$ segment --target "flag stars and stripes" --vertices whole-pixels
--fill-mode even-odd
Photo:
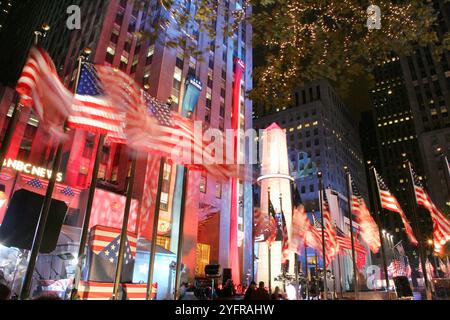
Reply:
[[[406,216],[405,212],[404,212],[395,196],[391,193],[388,187],[380,175],[375,171],[375,176],[378,184],[380,200],[382,208],[383,208],[389,211],[394,212],[399,214],[405,227],[406,234],[407,234],[410,241],[413,245],[417,245],[418,242],[414,235],[413,230]]]
[[[38,178],[35,178],[27,182],[28,185],[34,188],[38,189],[42,189],[46,188],[44,186]]]

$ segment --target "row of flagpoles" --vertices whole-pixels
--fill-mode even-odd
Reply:
[[[359,249],[360,245],[354,233],[353,218],[359,224],[359,235],[374,254],[381,250],[383,269],[385,276],[386,289],[390,288],[385,246],[383,242],[381,215],[384,210],[398,214],[402,221],[411,244],[418,247],[420,266],[422,270],[426,270],[426,261],[424,245],[424,238],[418,224],[417,211],[419,207],[425,208],[430,214],[433,224],[433,237],[436,251],[441,251],[446,243],[450,240],[450,221],[433,202],[415,173],[410,162],[405,160],[404,168],[409,176],[410,191],[414,196],[415,202],[411,204],[411,217],[414,223],[414,230],[395,196],[390,192],[389,188],[373,166],[370,169],[371,182],[375,204],[374,213],[375,221],[353,180],[350,171],[346,169],[347,183],[347,191],[350,231],[350,242],[345,236],[341,236],[336,233],[338,228],[332,222],[327,198],[322,181],[322,173],[318,173],[319,185],[319,198],[320,220],[312,224],[306,214],[297,188],[293,186],[293,223],[290,240],[293,244],[290,249],[297,255],[301,254],[302,242],[305,249],[309,246],[322,253],[324,263],[326,268],[342,249],[350,249],[352,254],[355,299],[358,299],[358,254],[368,254]],[[271,281],[270,244],[274,239],[276,231],[274,227],[275,216],[273,205],[269,202],[269,220],[265,220],[261,212],[256,212],[255,224],[265,224],[264,230],[270,231],[265,237],[269,245],[269,288],[271,288]],[[430,280],[426,273],[423,273],[427,298],[431,300],[431,291]],[[283,233],[283,257],[286,256],[285,245],[288,241],[287,234]],[[327,297],[327,284],[324,280],[324,296]],[[281,212],[282,219],[285,213]],[[286,263],[284,257],[282,263]]]

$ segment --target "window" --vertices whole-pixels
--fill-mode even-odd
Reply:
[[[222,197],[222,184],[220,183],[216,183],[216,192],[215,192],[216,194],[215,195],[217,199],[221,199]]]
[[[203,173],[200,180],[200,192],[202,193],[206,193],[207,189],[207,178]]]
[[[304,194],[306,193],[306,188],[307,187],[303,186],[301,188],[301,193]]]
[[[169,201],[169,197],[171,180],[172,170],[172,166],[166,163],[164,165],[163,182],[161,192],[161,210],[166,211],[168,210]]]
[[[310,191],[312,194],[315,190],[315,186],[314,185],[310,185]]]

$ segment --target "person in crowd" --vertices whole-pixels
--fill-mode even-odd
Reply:
[[[236,292],[235,290],[233,281],[230,278],[226,283],[222,291],[222,297],[227,298],[232,298],[234,295],[235,297]]]
[[[189,286],[191,287],[187,288],[185,294],[179,299],[182,300],[187,300],[185,301],[191,300],[189,301],[199,300],[195,294],[196,290],[194,286]]]
[[[283,294],[282,296],[281,291],[279,287],[277,286],[275,289],[275,290],[271,296],[271,300],[282,300],[283,298]]]
[[[182,283],[182,284],[179,291],[179,298],[181,301],[184,296],[188,288],[188,283]]]
[[[257,290],[254,291],[251,296],[251,300],[260,301],[266,301],[270,300],[270,297],[268,292],[265,288],[265,283],[261,281]]]
[[[256,286],[256,284],[253,280],[250,285],[245,292],[244,299],[246,301],[252,300],[251,299],[251,297],[254,291],[256,291],[257,284]]]
[[[247,289],[247,285],[243,284],[245,285],[242,285],[241,291],[240,295],[243,296],[245,293]]]
[[[0,301],[3,300],[8,300],[10,299],[11,291],[9,287],[6,284],[0,283]]]

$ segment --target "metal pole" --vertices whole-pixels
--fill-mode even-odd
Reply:
[[[100,139],[97,147],[96,154],[91,181],[88,193],[88,196],[81,234],[79,247],[77,259],[78,259],[75,278],[74,283],[72,290],[71,299],[76,299],[79,283],[81,279],[81,275],[84,262],[86,255],[85,251],[88,237],[90,220],[93,203],[95,196],[95,191],[97,186],[98,176],[105,139],[105,135],[100,135]]]
[[[184,227],[186,206],[186,199],[188,183],[189,171],[187,168],[182,168],[183,172],[183,190],[181,202],[180,218],[179,227],[178,239],[177,256],[176,272],[175,285],[175,295],[174,299],[176,300],[179,298],[179,294],[181,283],[182,260],[184,239],[183,235],[184,231]]]
[[[268,243],[268,277],[269,293],[271,296],[272,292],[272,278],[271,252],[271,243]],[[269,231],[270,229],[270,225],[271,217],[270,206],[271,200],[270,187],[268,190],[268,203],[269,211],[268,209],[269,221]]]
[[[374,204],[375,208],[375,215],[378,226],[379,235],[381,247],[381,251],[383,267],[383,270],[385,274],[386,288],[389,295],[389,287],[390,289],[386,257],[382,232],[382,228],[381,215],[382,210],[380,204],[380,199],[378,182],[376,176],[376,172],[374,167],[371,167],[370,171],[371,171],[370,177],[372,189]]]
[[[127,195],[125,206],[121,233],[119,250],[116,268],[113,295],[113,300],[118,300],[119,296],[119,290],[122,273],[124,257],[126,246],[129,219],[134,188],[134,184],[135,180],[136,172],[137,156],[136,151],[132,151],[132,159],[130,177],[128,182]]]
[[[324,300],[327,300],[328,290],[327,291],[326,274],[327,267],[326,264],[326,253],[325,232],[325,223],[323,211],[323,191],[324,193],[323,184],[323,177],[321,172],[318,173],[319,183],[319,188],[320,192],[319,199],[319,203],[321,216],[322,238],[322,248],[324,269]]]
[[[347,200],[349,213],[348,216],[350,223],[350,230],[352,250],[353,269],[354,277],[354,288],[355,300],[358,300],[358,271],[356,263],[356,258],[354,242],[353,221],[352,206],[353,196],[351,183],[352,183],[351,179],[351,175],[348,168],[346,168],[347,191]]]
[[[430,289],[430,285],[427,273],[426,266],[425,250],[424,246],[425,240],[420,229],[419,224],[417,210],[418,209],[415,189],[414,184],[414,176],[413,176],[411,163],[405,159],[404,167],[407,171],[408,180],[410,180],[409,186],[411,194],[415,196],[413,201],[409,196],[409,202],[413,217],[414,221],[415,234],[417,235],[419,256],[424,278],[425,292],[427,300],[432,300],[432,294]]]
[[[160,161],[160,168],[159,173],[157,190],[155,202],[154,218],[153,222],[152,235],[150,254],[149,269],[147,287],[147,293],[146,300],[151,300],[152,291],[153,285],[153,276],[154,268],[156,253],[156,245],[157,239],[158,227],[160,212],[161,198],[162,188],[164,177],[164,169],[166,160],[163,156]]]
[[[306,296],[308,300],[309,298],[309,277],[310,279],[309,272],[308,260],[307,249],[307,245],[305,240],[304,250],[305,254],[305,266],[306,286]]]
[[[283,264],[282,263],[282,267],[283,283],[283,292],[286,292],[286,276],[286,269],[287,263]],[[283,212],[283,208],[282,195],[281,193],[279,198],[280,204],[280,211],[282,215],[282,221],[285,220],[284,214]],[[283,230],[284,228],[284,222],[283,224]],[[284,241],[284,240],[285,239],[281,240]],[[284,238],[284,233],[283,236]],[[283,256],[283,251],[282,254]]]
[[[20,299],[23,300],[29,298],[30,291],[32,283],[33,275],[45,231],[48,216],[50,211],[52,200],[52,196],[55,188],[58,171],[61,163],[63,144],[61,141],[57,148],[55,157],[52,168],[52,174],[47,189],[45,198],[41,208],[37,229],[36,229],[32,245],[29,260],[20,295]]]
[[[295,280],[297,284],[297,289],[296,291],[297,301],[299,297],[300,282],[299,284],[299,266],[298,255],[299,254],[295,253],[295,272]]]
[[[341,265],[339,257],[338,258],[338,266],[339,278],[339,282],[341,297],[343,300],[344,296],[343,291],[342,276]]]

